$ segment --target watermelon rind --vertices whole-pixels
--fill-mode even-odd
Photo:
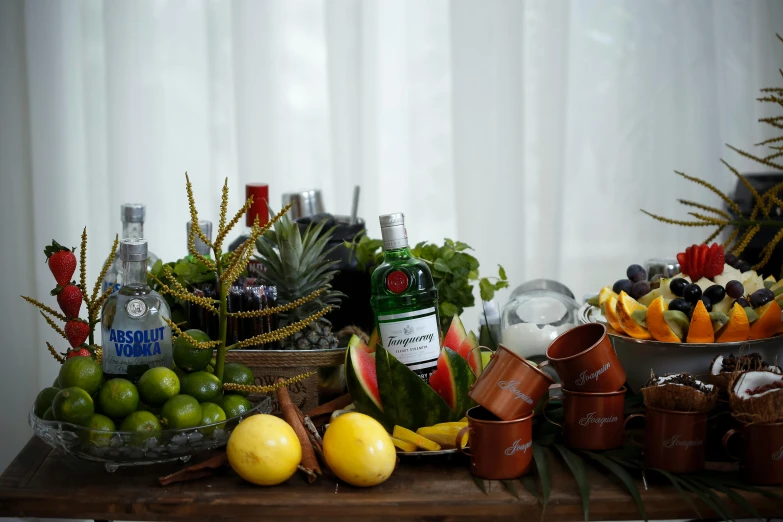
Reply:
[[[397,359],[380,345],[376,351],[376,370],[380,395],[385,417],[395,424],[414,431],[419,428],[458,419],[446,403],[425,381]]]
[[[467,361],[459,353],[444,346],[441,356],[445,358],[447,375],[445,377],[448,383],[450,383],[454,399],[454,404],[452,410],[457,419],[462,418],[469,409],[476,405],[474,401],[468,397],[468,393],[475,380],[474,374]]]
[[[457,314],[454,314],[452,321],[444,339],[442,345],[456,351],[458,350],[467,337],[467,334],[463,324]]]
[[[353,401],[356,411],[367,415],[379,421],[389,432],[393,427],[395,422],[391,422],[375,402],[371,396],[364,388],[358,376],[352,360],[355,356],[356,347],[349,347],[346,351],[345,371],[347,387]]]
[[[457,351],[465,360],[467,360],[473,374],[477,377],[482,373],[483,369],[481,350],[475,348],[479,348],[479,342],[475,334],[471,330]]]
[[[368,345],[363,342],[361,338],[354,334],[350,338],[347,347],[354,347],[363,351],[367,353],[374,353],[374,349],[371,349]]]

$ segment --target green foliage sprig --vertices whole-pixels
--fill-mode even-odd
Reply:
[[[475,305],[473,290],[475,282],[478,282],[481,300],[488,301],[493,299],[496,291],[508,287],[508,280],[504,268],[498,264],[498,277],[479,277],[479,261],[467,251],[474,250],[466,243],[446,238],[442,246],[432,243],[420,242],[411,249],[412,254],[427,263],[431,270],[435,284],[438,290],[441,328],[446,331],[454,314],[460,315],[464,309]],[[363,234],[351,242],[346,242],[345,246],[352,249],[359,267],[371,273],[383,261],[382,240],[372,239]]]

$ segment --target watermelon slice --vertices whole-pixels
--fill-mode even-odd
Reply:
[[[453,350],[458,351],[467,336],[465,329],[458,315],[454,314],[450,327],[443,341],[442,346],[450,348]]]
[[[481,352],[478,348],[479,344],[478,340],[474,333],[471,330],[461,345],[456,351],[467,361],[475,376],[478,377],[483,370],[483,366]]]
[[[383,409],[378,384],[375,358],[367,351],[356,345],[355,338],[362,346],[363,344],[359,338],[354,335],[349,342],[348,356],[349,360],[346,365],[349,375],[346,377],[358,384],[350,389],[352,398],[357,405],[357,410],[362,402],[365,404],[369,401],[382,413]]]
[[[369,338],[367,345],[370,352],[373,353],[376,351],[377,346],[380,341],[379,339],[378,328],[374,328]]]
[[[458,353],[444,346],[438,359],[437,369],[430,378],[430,385],[452,410],[457,418],[461,418],[469,408],[474,405],[473,401],[468,397],[467,393],[475,381],[475,377],[465,359]]]
[[[369,346],[362,341],[358,336],[352,335],[348,343],[348,348],[353,347],[357,349],[366,353],[375,353],[375,344],[370,344]]]

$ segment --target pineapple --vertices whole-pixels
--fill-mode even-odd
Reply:
[[[277,305],[285,305],[324,287],[325,291],[315,299],[291,311],[279,315],[280,327],[299,321],[329,305],[334,309],[338,308],[343,294],[332,289],[330,284],[337,271],[333,269],[337,262],[328,260],[327,256],[333,249],[323,251],[334,229],[321,234],[325,220],[314,226],[309,226],[302,235],[297,224],[284,215],[263,237],[258,239],[256,247],[259,254],[259,258],[265,269],[258,278],[262,284],[277,287]],[[304,329],[281,341],[282,348],[300,350],[338,348],[338,340],[332,332],[330,322],[323,318],[312,322]]]

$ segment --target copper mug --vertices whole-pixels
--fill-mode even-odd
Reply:
[[[729,455],[733,458],[737,458],[729,452],[727,447],[729,439],[735,434],[739,434],[743,442],[740,455],[740,473],[742,480],[748,483],[759,485],[770,485],[783,484],[783,423],[756,423],[754,424],[745,424],[739,429],[730,429],[723,437],[723,445]]]
[[[683,412],[659,409],[648,406],[645,414],[636,414],[629,416],[626,422],[634,418],[641,417],[646,419],[644,434],[643,452],[645,468],[654,468],[673,473],[687,473],[703,470],[705,463],[705,451],[707,424],[707,412]]]
[[[624,437],[626,420],[624,413],[626,387],[622,387],[619,391],[598,393],[575,392],[567,389],[562,389],[563,397],[550,397],[544,404],[543,412],[547,421],[563,429],[566,445],[574,449],[603,450],[613,449],[622,446]],[[553,400],[562,401],[564,413],[563,425],[551,420],[547,414],[546,405]]]
[[[460,451],[470,457],[470,470],[473,475],[490,480],[514,479],[527,473],[530,468],[532,460],[532,413],[525,417],[507,421],[501,420],[488,410],[480,406],[476,406],[467,411],[468,426],[461,429],[456,437],[456,444]],[[469,435],[466,449],[464,442],[465,435]]]
[[[546,353],[548,361],[555,369],[565,389],[584,392],[611,392],[619,390],[625,384],[626,376],[613,348],[604,325],[597,323],[588,323],[568,330],[557,337],[548,347]]]
[[[540,400],[554,381],[551,377],[517,354],[500,344],[497,349],[492,355],[488,364],[469,391],[468,396],[481,406],[485,408],[501,419],[506,420],[518,419],[531,414]]]

